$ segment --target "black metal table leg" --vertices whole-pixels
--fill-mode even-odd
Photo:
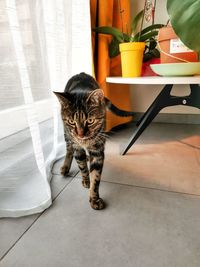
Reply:
[[[190,85],[191,91],[190,95],[181,97],[177,96],[173,96],[170,94],[172,89],[173,85],[169,84],[171,85],[165,85],[165,86],[160,93],[153,102],[148,109],[144,114],[140,120],[138,124],[138,127],[132,136],[128,144],[124,150],[123,149],[122,155],[125,155],[130,148],[135,142],[156,116],[160,111],[161,110],[165,107],[177,105],[185,105],[200,108],[200,89],[199,85],[194,84]]]
[[[187,105],[189,105],[200,109],[200,86],[196,84],[191,84],[190,86],[191,92],[190,96],[189,96]]]
[[[172,89],[173,85],[166,85],[161,91],[159,94],[147,110],[141,117],[137,123],[136,122],[136,126],[139,126],[140,124],[141,123],[148,112],[152,107],[152,106],[156,106],[158,102],[160,102],[161,97],[163,100],[162,96],[164,95],[164,97],[166,93],[167,95],[170,94],[170,93]]]
[[[173,85],[166,85],[159,94],[142,117],[142,118],[138,127],[131,138],[128,144],[122,153],[122,155],[125,155],[126,153],[130,148],[133,144],[139,137],[146,128],[152,121],[162,108],[168,105],[168,101],[170,97],[170,93],[172,89]]]

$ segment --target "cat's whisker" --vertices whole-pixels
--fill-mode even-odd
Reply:
[[[110,139],[111,137],[105,134],[100,133],[99,136],[100,136],[106,139]]]

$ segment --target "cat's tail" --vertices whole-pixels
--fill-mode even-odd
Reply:
[[[128,111],[122,110],[117,107],[113,104],[112,103],[110,100],[105,97],[104,97],[106,105],[106,108],[113,113],[118,116],[122,117],[126,117],[135,115],[135,112]]]

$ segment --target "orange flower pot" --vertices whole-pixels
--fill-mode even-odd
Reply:
[[[167,26],[160,29],[158,35],[158,44],[160,48],[160,57],[161,63],[174,63],[193,62],[197,62],[198,60],[198,56],[197,52],[192,51],[187,48],[180,40],[176,34],[171,26]]]

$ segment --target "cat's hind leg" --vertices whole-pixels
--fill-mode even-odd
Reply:
[[[87,164],[87,158],[86,153],[84,149],[80,147],[81,148],[76,148],[75,151],[75,158],[77,162],[79,168],[81,172],[82,178],[82,185],[86,188],[90,188],[90,183],[89,172]]]

